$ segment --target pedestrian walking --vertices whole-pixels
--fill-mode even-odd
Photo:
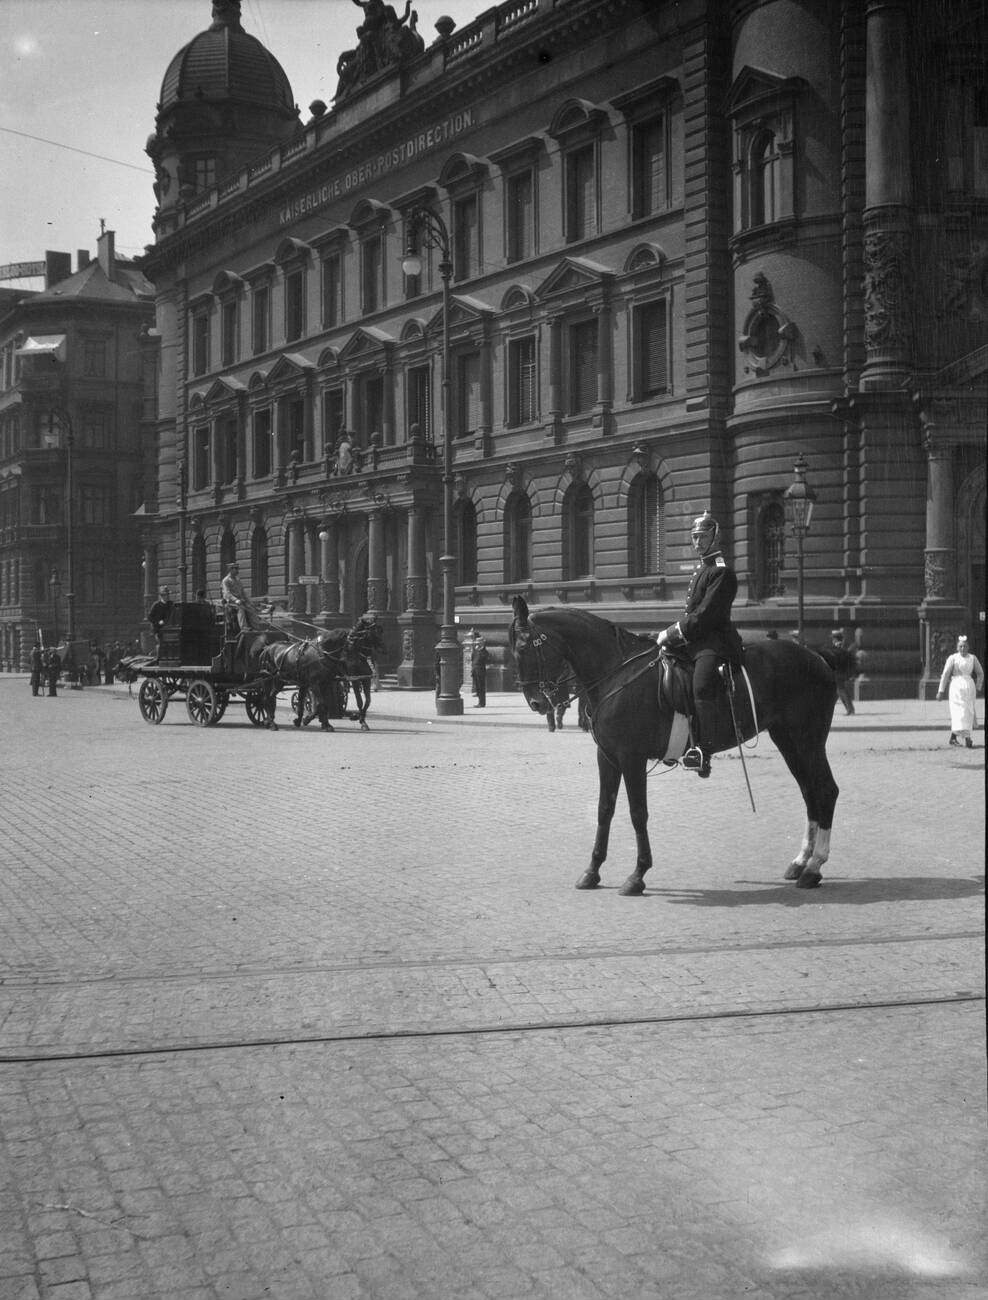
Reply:
[[[473,693],[478,698],[474,707],[482,708],[486,707],[486,674],[490,656],[483,636],[475,638],[471,658],[471,676]]]
[[[936,698],[939,702],[948,696],[951,724],[949,745],[958,746],[962,739],[966,748],[973,748],[972,733],[976,726],[975,694],[982,689],[984,682],[984,671],[978,659],[970,652],[967,635],[958,636],[956,651],[947,658],[940,681]]]
[[[32,648],[30,658],[30,682],[32,695],[36,697],[39,695],[44,667],[44,656],[40,645],[36,644]]]

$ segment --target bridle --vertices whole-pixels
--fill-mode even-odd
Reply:
[[[595,712],[604,702],[620,692],[651,668],[657,665],[661,657],[658,651],[650,648],[622,660],[590,682],[581,683],[564,657],[560,654],[562,669],[556,677],[550,678],[546,666],[545,647],[551,643],[551,634],[532,629],[529,643],[535,649],[537,677],[531,678],[518,678],[518,685],[524,688],[533,688],[546,698],[552,707],[570,703],[579,693],[586,695],[629,665],[647,657],[649,661],[626,682],[622,683],[606,694],[596,703]],[[570,689],[570,682],[579,681],[579,689],[575,692]],[[589,718],[591,710],[585,706]]]

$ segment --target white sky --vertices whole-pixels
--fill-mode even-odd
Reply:
[[[46,249],[65,251],[95,250],[101,217],[115,233],[119,253],[136,256],[152,241],[153,173],[143,146],[154,129],[155,110],[165,70],[173,55],[211,23],[211,0],[0,0],[0,264],[42,260]],[[285,70],[304,121],[314,98],[332,105],[339,52],[354,46],[362,14],[353,0],[242,0],[243,29],[261,40]],[[435,20],[448,13],[463,27],[491,6],[483,0],[412,0],[427,47],[436,37]],[[38,287],[35,283],[17,280],[7,287]],[[404,0],[392,0],[400,17]]]

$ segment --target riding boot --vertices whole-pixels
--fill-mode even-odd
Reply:
[[[709,778],[711,771],[711,740],[715,733],[716,707],[713,702],[705,700],[696,700],[693,724],[693,744],[683,757],[683,766],[696,772],[700,778]]]

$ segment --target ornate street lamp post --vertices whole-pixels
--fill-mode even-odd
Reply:
[[[58,602],[61,592],[61,582],[57,567],[53,566],[50,571],[49,584],[52,609],[53,629],[53,646],[57,646],[59,642],[58,615]]]
[[[806,480],[807,465],[801,452],[794,465],[794,481],[784,494],[787,514],[792,525],[797,547],[797,636],[800,644],[804,643],[804,541],[809,530],[816,494]]]
[[[423,262],[418,250],[423,243],[440,251],[439,269],[442,282],[443,333],[442,338],[443,486],[443,553],[440,557],[443,593],[442,626],[436,652],[439,665],[439,691],[436,702],[437,716],[463,715],[463,703],[460,693],[462,661],[454,614],[454,568],[457,558],[452,554],[453,534],[453,439],[450,393],[450,317],[452,264],[450,236],[444,220],[428,208],[414,208],[409,215],[407,229],[408,244],[402,263],[403,274],[412,277],[422,274]]]

